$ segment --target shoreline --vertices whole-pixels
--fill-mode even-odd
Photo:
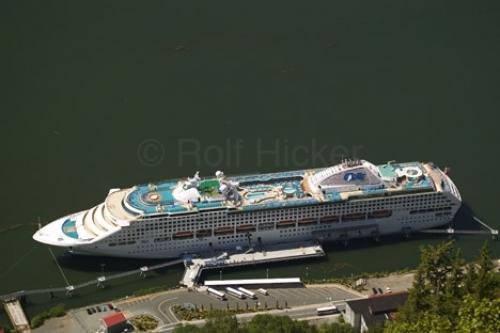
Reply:
[[[158,291],[142,295],[131,296],[127,295],[123,297],[99,303],[91,304],[78,308],[69,309],[65,316],[56,318],[47,319],[43,325],[33,330],[34,333],[61,332],[69,329],[73,332],[84,332],[81,329],[77,313],[83,309],[93,307],[103,303],[110,303],[127,314],[131,315],[127,308],[131,305],[145,303],[152,303],[162,298],[175,299],[177,295],[187,292],[197,293],[197,291],[189,291],[189,288],[183,287],[179,287],[166,290]],[[364,298],[369,297],[369,289],[360,291],[341,283],[335,283],[327,280],[323,283],[304,283],[303,289],[312,289],[337,288],[358,298]],[[411,272],[402,274],[394,273],[389,273],[381,277],[367,278],[367,285],[372,285],[381,284],[383,280],[389,278],[392,280],[391,285],[395,292],[412,284],[408,284],[408,276],[413,276]],[[250,315],[250,313],[272,313],[300,309],[301,307],[310,308],[315,308],[316,304],[306,304],[308,305],[284,307],[280,309],[275,309],[271,307],[266,310],[241,312],[236,315],[240,316]],[[177,322],[169,324],[174,326],[183,323],[193,323],[202,319],[184,320],[175,316]],[[396,284],[401,278],[404,282]],[[323,303],[327,303],[331,301],[324,300]],[[377,272],[376,277],[382,274]],[[149,314],[146,310],[143,314]],[[140,313],[134,313],[134,317]]]
[[[406,291],[412,287],[416,270],[405,269],[392,272],[385,272],[365,273],[340,279],[342,283],[331,281],[339,279],[327,279],[319,281],[305,281],[303,285],[303,289],[314,289],[318,290],[328,288],[336,288],[350,294],[356,298],[366,298],[389,293],[396,293]],[[198,293],[197,291],[184,287],[179,287],[175,288],[170,288],[140,295],[127,295],[123,297],[110,300],[106,302],[91,304],[78,308],[69,309],[65,316],[57,318],[50,318],[41,326],[33,331],[42,333],[53,332],[64,332],[55,330],[57,328],[67,329],[71,327],[75,333],[79,331],[74,327],[80,325],[77,313],[90,307],[97,306],[103,303],[110,303],[125,313],[127,317],[134,316],[141,314],[150,314],[146,309],[142,312],[130,311],[130,307],[139,304],[153,304],[165,298],[171,302],[170,311],[173,306],[180,303],[171,301],[183,294],[188,293]],[[265,310],[259,307],[260,311],[241,311],[237,316],[258,312],[271,313],[268,311],[289,311],[300,307],[300,305],[286,306],[274,309],[271,304],[270,308]],[[172,313],[174,322],[167,325],[173,326],[183,323],[191,323],[201,319],[185,320]],[[494,259],[493,263],[498,271],[500,268],[500,259]],[[315,304],[322,304],[320,303],[313,303],[304,306],[314,308]],[[337,299],[336,302],[341,301],[343,299]],[[329,301],[325,300],[323,302],[331,302],[334,300]],[[150,288],[153,289],[160,287]]]

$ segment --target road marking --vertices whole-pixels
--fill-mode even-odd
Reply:
[[[294,298],[296,294],[290,291],[280,290],[279,294],[278,294],[278,298],[280,298],[279,296],[284,296],[290,298]],[[275,297],[276,297],[276,293],[273,293]]]
[[[321,299],[326,299],[325,295],[320,291],[316,290],[315,290],[311,288],[311,289],[308,290],[310,296],[309,297],[313,296],[314,297],[319,297]]]
[[[172,316],[173,316],[174,320],[174,322],[178,322],[178,320],[174,313],[173,314],[172,307],[173,306],[172,304],[169,308],[169,311]]]
[[[161,308],[164,303],[178,299],[177,297],[174,298],[166,299],[160,302],[157,307],[158,311],[165,317],[168,322],[175,322],[179,321],[178,320],[175,316],[174,314],[173,319],[173,321],[169,317],[165,312],[163,312]],[[172,315],[171,307],[169,307],[169,311]]]

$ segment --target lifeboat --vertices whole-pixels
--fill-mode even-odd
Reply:
[[[256,231],[256,226],[252,224],[244,224],[236,227],[236,232],[240,233]]]
[[[196,236],[197,238],[208,237],[212,235],[212,230],[210,229],[201,229],[196,231]]]
[[[342,216],[342,221],[349,221],[364,220],[366,216],[366,214],[364,213],[353,213],[351,214],[346,214]]]
[[[179,239],[186,239],[193,238],[193,232],[189,231],[181,231],[183,232],[178,232],[172,235],[172,239],[174,240]]]
[[[320,218],[320,222],[321,224],[328,223],[336,223],[340,221],[339,217],[334,215],[330,216],[325,216]]]
[[[276,227],[279,228],[286,228],[295,227],[295,221],[291,220],[284,220],[276,223]]]
[[[316,224],[317,220],[318,219],[312,218],[306,218],[302,219],[298,221],[298,225],[303,226],[305,225]]]
[[[387,209],[383,209],[381,210],[377,210],[370,213],[369,213],[368,217],[371,218],[383,218],[390,217],[392,214],[392,210]]]
[[[234,228],[232,227],[219,227],[214,230],[214,235],[222,235],[233,234],[234,232]]]

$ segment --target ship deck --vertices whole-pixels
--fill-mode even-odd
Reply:
[[[301,206],[319,202],[318,198],[307,195],[302,188],[301,183],[305,174],[325,170],[324,168],[261,174],[256,174],[237,176],[228,176],[229,180],[237,182],[245,199],[243,204],[236,207],[225,202],[222,197],[215,191],[209,195],[207,201],[193,202],[188,205],[176,203],[172,192],[182,179],[169,180],[135,186],[125,199],[128,205],[135,210],[142,211],[144,215],[157,214],[174,214],[203,211],[225,208],[230,209],[255,210],[271,208]],[[420,179],[409,181],[398,188],[391,187],[392,183],[398,176],[396,170],[411,167],[417,167],[425,171],[420,162],[411,162],[407,163],[390,163],[377,166],[380,175],[386,184],[385,188],[373,189],[362,189],[356,193],[356,198],[383,196],[386,192],[397,193],[409,193],[416,191],[434,190],[434,184],[431,178],[425,172]],[[322,201],[331,202],[337,202],[346,200],[347,196],[343,192],[329,191]],[[205,178],[200,181],[218,183],[217,178]],[[281,195],[275,195],[277,188],[281,188]]]

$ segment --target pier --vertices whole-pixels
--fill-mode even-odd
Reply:
[[[23,333],[27,333],[31,332],[30,326],[27,318],[18,299],[12,299],[8,300],[5,300],[3,305],[6,312],[14,328],[18,332]]]
[[[105,282],[133,275],[137,275],[140,277],[145,277],[146,272],[156,270],[162,268],[176,265],[182,263],[183,259],[178,259],[149,267],[145,266],[137,269],[116,274],[107,276],[101,276],[96,279],[92,280],[76,285],[69,285],[63,287],[28,290],[22,290],[0,296],[0,301],[2,301],[5,309],[13,326],[18,332],[27,333],[31,332],[29,323],[20,303],[19,299],[25,297],[32,295],[45,294],[50,295],[51,298],[56,293],[63,293],[67,296],[71,296],[74,291],[91,286],[103,287]],[[65,280],[67,284],[69,282]]]
[[[239,266],[259,264],[319,257],[326,256],[322,246],[309,243],[305,245],[303,244],[288,244],[287,248],[277,247],[271,249],[258,251],[248,251],[244,253],[237,253],[231,255],[224,253],[217,257],[205,258],[199,258],[193,259],[189,262],[186,260],[185,264],[186,270],[180,283],[188,288],[192,288],[198,285],[198,279],[204,269],[214,269],[228,267],[235,267]]]
[[[477,222],[483,229],[481,230],[457,230],[451,226],[446,229],[427,229],[418,231],[419,233],[436,234],[460,235],[491,235],[493,239],[497,239],[499,232],[498,230],[491,227],[476,217],[473,217],[473,220]]]
[[[19,300],[28,296],[44,294],[48,295],[52,297],[57,293],[67,296],[71,296],[77,290],[93,286],[98,288],[103,286],[110,281],[129,276],[136,275],[143,278],[149,272],[154,271],[159,269],[184,263],[186,270],[180,283],[185,286],[191,288],[197,286],[198,279],[203,269],[207,269],[267,263],[317,257],[325,256],[325,253],[320,245],[315,245],[311,243],[303,244],[288,244],[287,248],[279,247],[274,247],[267,250],[256,251],[250,250],[243,253],[230,254],[224,253],[218,257],[187,259],[178,259],[151,266],[145,266],[132,270],[116,274],[99,276],[95,279],[78,284],[73,285],[65,278],[66,286],[51,288],[27,290],[21,290],[0,296],[0,301],[2,301],[12,323],[15,328],[20,332],[31,332],[28,321],[25,315]]]
[[[182,263],[184,259],[175,259],[177,260],[170,261],[156,265],[150,266],[146,266],[136,269],[116,274],[105,276],[101,276],[95,279],[75,285],[69,285],[62,287],[28,290],[23,290],[14,292],[0,296],[0,301],[6,302],[9,300],[33,295],[44,294],[52,295],[56,293],[64,293],[69,297],[74,291],[91,286],[102,287],[105,282],[129,276],[134,275],[141,276],[142,278],[147,271],[152,271],[166,267],[173,266]]]

